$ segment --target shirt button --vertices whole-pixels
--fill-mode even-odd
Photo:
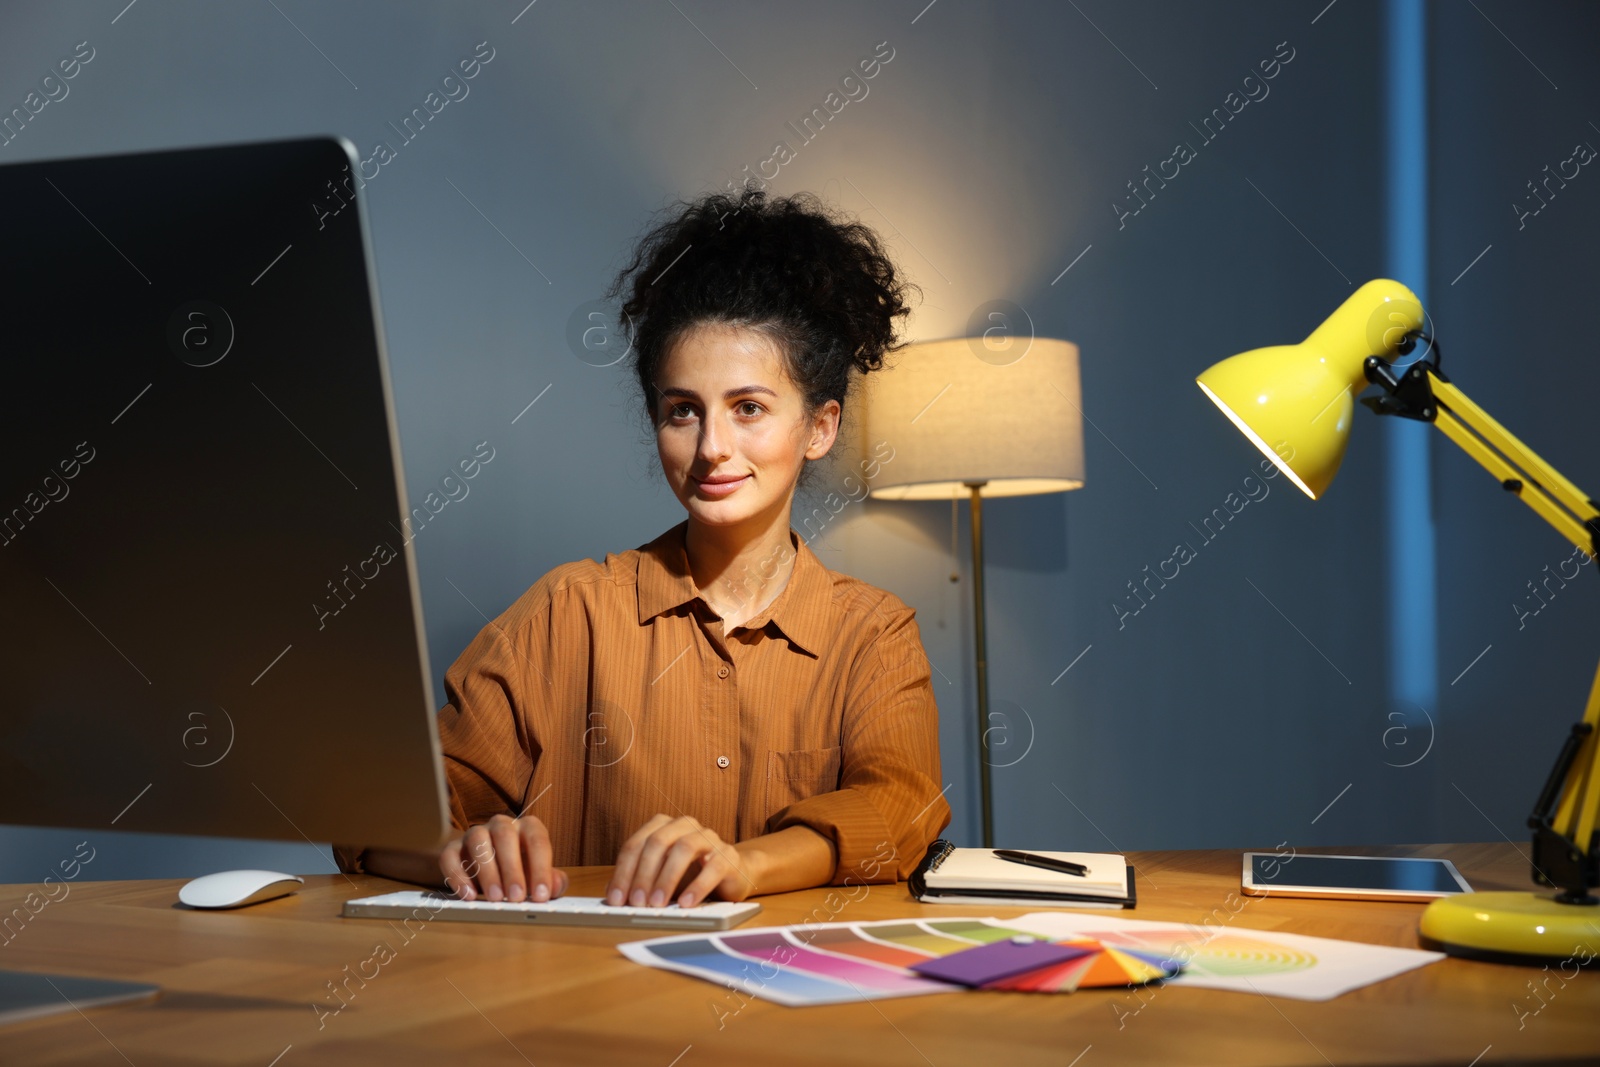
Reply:
[[[719,756],[716,761],[719,768],[727,768],[731,761],[725,756]]]
[[[718,677],[723,679],[727,678],[730,672],[727,666],[722,666],[718,671]]]

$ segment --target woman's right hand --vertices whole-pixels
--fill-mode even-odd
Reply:
[[[515,818],[499,813],[483,824],[475,825],[446,843],[439,856],[439,865],[448,886],[463,900],[473,900],[480,894],[489,901],[546,901],[560,896],[568,889],[569,879],[565,872],[552,865],[552,848],[546,826],[534,816]]]

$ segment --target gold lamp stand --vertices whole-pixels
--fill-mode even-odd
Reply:
[[[988,744],[988,694],[983,544],[982,537],[982,489],[986,481],[964,482],[970,493],[971,539],[973,569],[974,619],[979,767],[980,779],[982,842],[984,848],[994,847],[991,778]]]

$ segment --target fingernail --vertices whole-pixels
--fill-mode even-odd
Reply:
[[[540,883],[533,888],[533,897],[536,902],[546,902],[549,898],[549,889],[544,883]]]
[[[649,906],[654,907],[661,907],[665,902],[666,895],[664,890],[656,889],[650,895],[649,902]]]
[[[501,889],[497,884],[490,887],[487,893],[488,897],[491,902],[499,902],[503,899],[503,895]]]
[[[630,895],[629,899],[632,906],[644,906],[645,900],[645,891],[642,888],[638,889],[634,889]]]
[[[613,889],[607,895],[607,904],[614,906],[620,906],[622,902],[623,896],[621,889]]]
[[[681,908],[693,907],[695,901],[692,893],[685,892],[680,899],[679,904]]]
[[[508,893],[508,899],[514,902],[518,902],[524,899],[525,894],[523,886],[517,883],[513,883],[509,888]]]

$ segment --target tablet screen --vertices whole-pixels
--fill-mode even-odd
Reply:
[[[1286,863],[1280,855],[1257,854],[1252,857],[1254,884],[1265,889],[1275,886],[1314,887],[1437,893],[1459,893],[1461,888],[1443,861],[1410,859],[1334,857],[1301,854]]]

